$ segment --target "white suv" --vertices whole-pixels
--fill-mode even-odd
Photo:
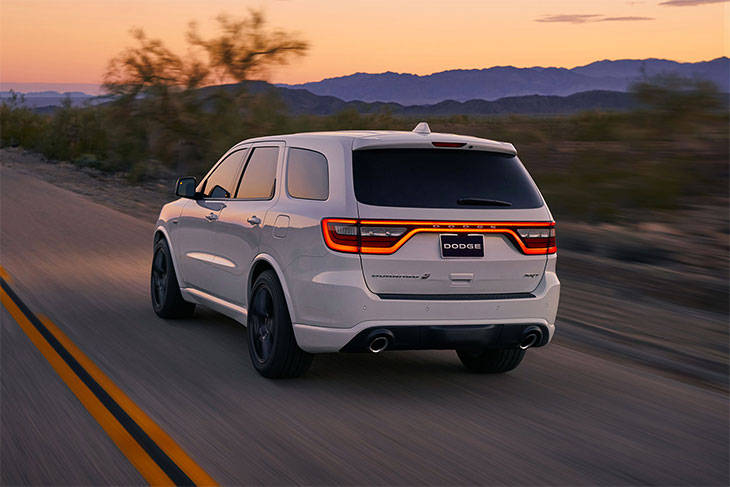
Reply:
[[[238,143],[220,159],[198,185],[195,178],[181,178],[176,185],[177,200],[163,206],[155,228],[151,286],[153,310],[163,318],[189,317],[198,303],[247,325],[251,361],[258,372],[267,377],[294,377],[308,369],[313,353],[427,349],[454,349],[467,369],[480,372],[504,372],[517,367],[527,348],[546,345],[553,337],[560,287],[556,272],[555,224],[548,208],[511,144],[460,135],[431,133],[427,124],[421,123],[412,132],[366,131],[308,133],[257,138]]]

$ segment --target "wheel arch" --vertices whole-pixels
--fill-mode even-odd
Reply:
[[[285,298],[291,321],[295,324],[295,311],[290,293],[285,279],[283,271],[277,262],[271,255],[264,253],[260,253],[254,258],[249,275],[247,285],[247,292],[249,294],[257,277],[266,270],[273,270],[282,288]]]
[[[179,271],[179,267],[177,263],[176,256],[171,239],[167,231],[163,225],[158,225],[155,230],[154,235],[153,245],[153,249],[161,239],[165,240],[170,250],[170,255],[178,284],[179,288],[182,289],[184,288],[183,283],[181,280],[181,275]]]

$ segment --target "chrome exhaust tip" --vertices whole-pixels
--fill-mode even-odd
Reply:
[[[525,335],[521,341],[519,345],[519,349],[525,350],[531,347],[537,343],[539,338],[541,338],[541,334],[536,331],[532,331]]]
[[[385,336],[381,335],[374,338],[369,344],[368,349],[373,353],[379,353],[383,351],[387,348],[389,344],[389,339]]]

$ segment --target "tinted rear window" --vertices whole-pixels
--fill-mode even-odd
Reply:
[[[361,203],[380,206],[431,208],[496,209],[505,208],[520,209],[541,207],[543,203],[529,176],[517,157],[506,154],[478,151],[425,149],[377,149],[353,151],[353,173],[356,198]],[[468,204],[457,204],[462,199],[493,200],[510,203],[512,205]]]
[[[323,154],[314,151],[296,148],[291,148],[289,151],[287,175],[287,187],[289,195],[295,198],[317,200],[327,200],[329,190],[328,183],[328,167],[327,160]]]

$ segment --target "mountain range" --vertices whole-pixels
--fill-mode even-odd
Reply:
[[[65,98],[69,98],[73,106],[80,106],[86,103],[96,104],[107,100],[104,98],[82,92],[76,91],[60,93],[57,91],[50,91],[46,91],[22,93],[15,92],[18,96],[22,95],[24,99],[25,105],[31,108],[39,108],[51,106],[61,106]],[[0,91],[0,100],[9,100],[12,96],[11,91]]]
[[[564,97],[535,95],[508,97],[493,101],[479,100],[470,100],[463,102],[448,100],[429,105],[414,105],[406,106],[392,102],[379,102],[345,101],[332,96],[320,96],[303,89],[291,89],[274,86],[264,82],[253,81],[247,83],[247,89],[253,94],[261,94],[273,91],[291,115],[330,115],[346,110],[353,110],[362,113],[375,113],[387,111],[396,116],[447,116],[457,114],[474,115],[527,114],[565,114],[591,110],[628,110],[637,107],[636,101],[630,93],[597,90],[578,93]],[[26,94],[25,104],[38,114],[52,114],[59,109],[67,94],[73,106],[93,105],[108,102],[108,98],[96,97],[80,93],[66,94],[47,92],[42,95]],[[206,96],[210,91],[220,88],[234,90],[236,85],[225,85],[221,86],[201,88],[201,95]],[[0,92],[0,99],[5,100],[9,97],[8,92]]]
[[[423,76],[411,74],[388,72],[376,74],[360,73],[299,84],[278,84],[279,87],[304,89],[319,96],[333,96],[345,101],[384,102],[394,102],[403,105],[415,105],[434,104],[447,100],[462,102],[475,99],[488,100],[527,95],[545,95],[566,96],[581,92],[600,90],[627,92],[632,84],[640,80],[668,74],[712,81],[721,92],[730,92],[730,58],[721,57],[713,60],[693,63],[679,63],[674,61],[659,59],[600,61],[571,69],[548,67],[517,68],[508,66],[468,70],[450,70]]]
[[[492,101],[475,99],[462,102],[447,100],[435,104],[413,105],[404,105],[392,102],[379,102],[345,101],[333,96],[320,96],[303,89],[290,89],[277,87],[276,94],[291,114],[298,115],[329,115],[346,110],[354,110],[361,113],[374,113],[387,111],[397,116],[446,116],[458,114],[469,115],[522,114],[564,114],[592,110],[628,110],[637,107],[638,103],[630,93],[599,90],[577,93],[565,97],[561,96],[528,95],[513,97],[507,97]],[[270,90],[272,85],[250,84],[248,90],[254,93]]]
[[[730,86],[730,59],[723,57],[708,62],[686,63],[654,59],[636,60],[600,61],[576,68],[526,68],[500,67],[478,70],[452,70],[425,76],[392,73],[372,74],[358,74],[298,85],[274,85],[261,81],[246,81],[247,89],[253,93],[275,92],[289,112],[295,115],[328,115],[350,109],[366,114],[386,110],[397,116],[426,116],[514,114],[563,114],[591,110],[629,110],[637,107],[637,101],[627,91],[636,80],[669,74],[712,81],[723,94],[723,107],[728,105]],[[99,97],[80,92],[41,91],[24,94],[25,105],[40,113],[54,113],[67,96],[74,106],[109,102],[109,97]],[[210,92],[219,88],[235,91],[236,85],[202,87],[199,94],[204,97]],[[0,99],[7,100],[12,94],[7,91],[0,91]]]

